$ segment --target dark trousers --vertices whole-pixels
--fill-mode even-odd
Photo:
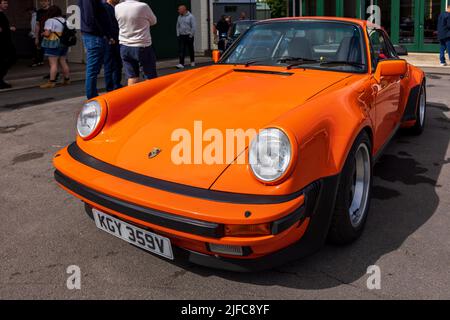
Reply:
[[[40,45],[41,41],[42,43],[42,38],[40,38],[39,41],[39,46],[37,46],[34,44],[33,44],[35,49],[33,53],[33,63],[43,63],[44,59],[44,50]],[[34,42],[34,39],[33,40]]]
[[[14,64],[16,60],[16,56],[15,49],[13,46],[7,45],[5,47],[0,50],[0,83],[4,83],[4,78],[9,70]]]
[[[178,37],[179,47],[179,60],[180,64],[184,65],[185,61],[186,50],[188,50],[190,57],[191,62],[195,62],[194,41],[194,37],[190,37],[189,35],[181,35]]]
[[[223,51],[227,50],[226,49],[226,43],[228,36],[228,34],[226,33],[221,33],[219,36],[218,46],[218,50]]]
[[[440,62],[442,63],[446,63],[445,54],[446,50],[450,60],[450,38],[446,38],[448,39],[444,39],[440,40]]]
[[[33,63],[43,63],[44,61],[44,51],[42,47],[35,47],[35,50],[33,54]]]
[[[156,58],[155,53],[152,46],[144,47],[133,47],[122,45],[120,45],[120,51],[124,69],[127,79],[134,78],[138,78],[140,75],[140,69],[142,69],[144,76],[146,80],[157,78],[156,62]]]
[[[122,79],[122,61],[120,53],[120,47],[118,43],[113,45],[107,45],[105,52],[104,70],[104,74],[106,87],[107,92],[113,91],[122,87],[121,81]]]

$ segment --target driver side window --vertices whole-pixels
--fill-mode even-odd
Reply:
[[[378,63],[379,62],[386,59],[392,59],[396,57],[392,52],[381,30],[376,29],[369,32],[369,37],[371,45],[372,57],[372,61],[375,70]]]

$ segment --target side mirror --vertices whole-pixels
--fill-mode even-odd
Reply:
[[[214,63],[218,63],[218,62],[220,59],[221,55],[221,51],[217,50],[213,50],[212,53],[212,59]]]
[[[378,63],[377,68],[375,72],[374,78],[378,83],[380,82],[382,77],[391,76],[403,76],[407,71],[407,63],[405,60],[399,59],[395,59],[397,60],[383,60]]]
[[[408,55],[408,51],[406,47],[402,45],[394,45],[394,49],[395,49],[399,57],[400,56],[406,56]]]

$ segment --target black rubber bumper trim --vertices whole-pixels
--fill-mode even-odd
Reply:
[[[70,190],[86,199],[105,207],[137,219],[160,226],[192,234],[214,238],[221,238],[224,234],[223,225],[204,221],[191,219],[136,205],[101,193],[91,189],[75,181],[64,175],[60,171],[55,171],[54,176],[56,181]]]
[[[167,181],[147,176],[124,169],[110,164],[91,156],[80,149],[78,145],[74,141],[68,148],[68,152],[72,158],[81,163],[97,170],[128,181],[161,190],[173,193],[192,197],[221,202],[241,204],[276,204],[290,201],[297,198],[303,194],[303,189],[294,193],[286,195],[266,195],[244,194],[218,191],[196,187]]]
[[[286,230],[296,223],[302,220],[305,216],[305,206],[301,206],[296,210],[292,213],[272,223],[271,230],[273,235],[274,234],[278,234]]]
[[[416,120],[416,110],[418,101],[418,97],[420,92],[420,85],[417,85],[410,90],[410,92],[403,116],[402,121],[409,121]]]

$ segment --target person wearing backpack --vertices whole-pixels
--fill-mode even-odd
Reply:
[[[40,86],[42,89],[53,88],[56,86],[56,76],[58,72],[58,66],[61,66],[64,77],[63,85],[70,85],[70,70],[66,58],[68,50],[68,46],[62,43],[61,40],[66,27],[66,21],[62,16],[62,10],[57,6],[52,5],[48,10],[48,18],[45,23],[44,30],[42,34],[43,38],[41,46],[44,50],[44,55],[48,57],[50,69],[50,77],[48,82]]]

